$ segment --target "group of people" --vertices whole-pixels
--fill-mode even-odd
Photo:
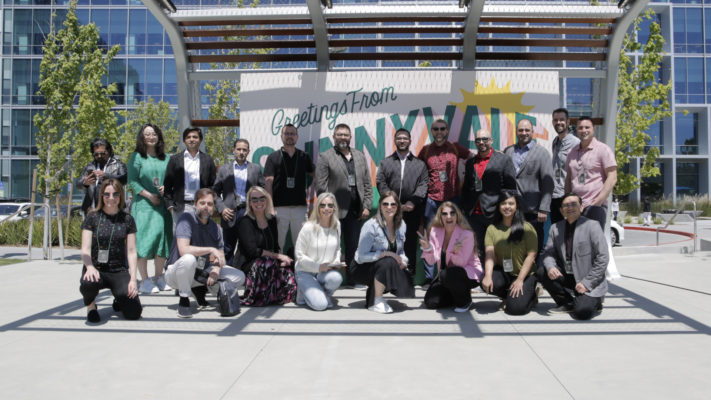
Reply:
[[[264,168],[248,161],[249,141],[239,138],[234,144],[235,161],[216,169],[213,159],[199,149],[204,136],[200,128],[190,127],[183,132],[186,150],[167,158],[160,128],[147,123],[138,134],[136,149],[126,166],[114,157],[110,142],[98,138],[90,145],[95,161],[85,168],[76,185],[85,191],[82,247],[83,273],[80,287],[91,323],[101,320],[94,301],[100,289],[110,288],[115,298],[113,308],[130,320],[141,317],[139,294],[175,289],[179,298],[178,317],[191,318],[190,296],[200,308],[210,307],[206,293],[217,294],[217,279],[225,279],[244,289],[241,303],[252,307],[295,302],[320,311],[334,306],[333,295],[345,276],[347,286],[366,291],[365,308],[378,313],[393,313],[383,294],[409,299],[415,296],[414,278],[419,246],[425,266],[424,305],[431,309],[455,306],[455,312],[467,312],[472,306],[471,290],[478,287],[501,299],[500,309],[515,316],[527,313],[538,303],[539,282],[558,304],[550,313],[573,313],[583,320],[600,311],[607,288],[605,274],[610,253],[603,232],[607,215],[607,199],[616,181],[616,162],[611,149],[594,138],[594,123],[588,116],[577,119],[578,137],[568,132],[569,120],[565,108],[553,111],[553,125],[557,134],[552,145],[552,155],[533,140],[533,124],[525,117],[516,124],[517,143],[501,151],[494,150],[491,133],[484,128],[475,133],[476,153],[449,139],[449,123],[440,118],[429,126],[434,141],[413,155],[410,131],[400,128],[394,134],[395,152],[381,161],[375,178],[380,200],[371,219],[374,187],[364,153],[351,147],[352,131],[345,123],[334,127],[333,148],[321,149],[316,166],[307,152],[297,149],[298,133],[296,126],[286,124],[281,131],[282,148],[269,155]],[[307,189],[312,178],[317,196],[310,214],[307,207]],[[130,215],[124,212],[126,184],[130,185],[134,198]],[[543,225],[550,213],[552,224],[545,249],[543,245]],[[147,276],[147,259],[155,259],[155,277]],[[294,245],[283,254],[289,231]],[[216,209],[220,216],[220,226],[211,218]],[[463,183],[457,169],[465,161]],[[140,286],[136,281],[137,268],[141,276]]]

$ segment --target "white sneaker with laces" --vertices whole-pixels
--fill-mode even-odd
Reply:
[[[149,279],[144,280],[140,285],[139,289],[139,293],[148,294],[159,293],[160,291],[156,285],[154,284],[153,280],[149,278]]]
[[[470,299],[470,302],[464,307],[457,307],[453,310],[458,313],[468,312],[471,307],[473,302]]]
[[[356,284],[354,288],[355,290],[366,291],[368,287],[366,285]]]
[[[369,311],[372,311],[377,313],[386,314],[391,313],[394,311],[392,309],[382,297],[376,297],[374,300],[374,305],[368,308]]]
[[[327,308],[333,308],[332,296],[327,293],[326,292],[327,304]]]
[[[156,278],[155,281],[155,285],[159,290],[160,291],[168,291],[173,290],[165,281],[165,280],[164,276],[160,275],[162,276]]]
[[[303,293],[301,289],[297,289],[296,304],[298,305],[302,305],[306,304]]]

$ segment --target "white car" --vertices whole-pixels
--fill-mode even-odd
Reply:
[[[0,203],[0,221],[4,221],[13,214],[17,212],[21,207],[30,203]],[[28,216],[29,214],[29,207],[21,213],[10,218],[10,221],[16,221]]]
[[[610,233],[610,240],[612,247],[624,240],[624,235],[625,231],[623,226],[618,223],[617,221],[611,220]]]

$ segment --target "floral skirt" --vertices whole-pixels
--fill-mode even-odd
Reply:
[[[287,268],[283,268],[278,265],[275,259],[268,257],[262,257],[255,262],[247,275],[244,295],[242,298],[242,304],[248,306],[257,307],[266,306],[270,304],[283,304],[295,301],[297,290],[294,272]]]

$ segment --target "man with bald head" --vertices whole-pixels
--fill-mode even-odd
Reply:
[[[531,121],[522,118],[517,124],[516,135],[519,142],[506,148],[503,152],[512,159],[516,173],[517,188],[522,201],[521,208],[527,221],[535,228],[538,238],[538,253],[543,252],[543,227],[550,211],[550,206],[555,184],[554,180],[551,156],[548,151],[532,140],[533,128]]]
[[[466,162],[464,180],[461,197],[462,203],[462,209],[475,233],[477,249],[482,265],[484,261],[484,240],[487,228],[492,222],[498,198],[502,189],[516,190],[516,184],[515,170],[512,160],[501,152],[493,149],[493,141],[489,130],[481,129],[475,133],[475,143],[478,151],[477,155]]]

